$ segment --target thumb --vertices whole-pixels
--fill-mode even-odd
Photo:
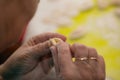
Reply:
[[[52,46],[50,49],[52,54],[53,59],[56,72],[57,75],[59,75],[60,70],[58,60],[58,54],[56,46]]]
[[[63,72],[67,70],[68,70],[68,67],[69,69],[72,65],[73,67],[72,57],[71,52],[69,46],[66,42],[60,42],[60,43],[56,45],[58,53],[58,62],[60,67],[60,71]]]

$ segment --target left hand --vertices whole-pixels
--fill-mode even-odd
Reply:
[[[105,63],[103,57],[98,55],[97,51],[93,48],[90,48],[86,46],[79,44],[75,44],[71,46],[65,42],[62,41],[60,42],[55,46],[51,47],[51,49],[53,56],[55,66],[57,74],[57,76],[63,79],[64,80],[105,80]],[[75,61],[75,62],[72,61],[72,57],[74,56],[76,60]]]

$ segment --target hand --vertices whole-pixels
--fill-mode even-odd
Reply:
[[[50,53],[51,53],[49,48],[51,43],[49,40],[51,38],[59,38],[65,41],[65,37],[59,34],[55,33],[44,33],[46,34],[42,34],[35,37],[31,39],[26,43],[24,44],[9,58],[8,59],[2,66],[1,64],[1,68],[0,71],[2,76],[4,80],[20,80],[18,79],[23,80],[39,80],[45,77],[51,69],[52,68],[51,63],[52,58]]]
[[[51,47],[51,51],[53,55],[55,67],[56,68],[57,76],[63,80],[105,80],[105,66],[104,59],[100,56],[98,54],[96,50],[92,48],[89,48],[83,45],[77,44],[75,44],[70,47],[70,45],[69,45],[65,42],[62,41],[60,42],[55,46]],[[72,55],[76,58],[75,62],[72,61]]]

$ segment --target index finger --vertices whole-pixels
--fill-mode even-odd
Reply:
[[[33,45],[37,45],[36,44],[44,42],[52,38],[59,38],[63,40],[64,42],[66,39],[66,37],[60,34],[56,33],[44,33],[42,34],[41,34],[30,39],[28,43],[33,43]]]

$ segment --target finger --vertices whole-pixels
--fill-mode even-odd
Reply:
[[[68,44],[64,42],[60,42],[60,43],[56,45],[58,53],[58,61],[60,69],[61,72],[65,72],[63,71],[69,68],[69,70],[71,66],[72,68],[73,61],[72,63],[72,58],[70,49]]]
[[[63,40],[64,42],[66,39],[66,37],[60,34],[56,33],[43,33],[45,34],[41,34],[30,39],[28,42],[29,45],[37,45],[35,44],[41,43],[52,38],[59,38]]]
[[[52,53],[53,59],[55,66],[56,74],[59,75],[60,70],[58,62],[58,54],[57,50],[55,46],[52,46],[50,49]]]
[[[97,74],[99,78],[98,80],[105,80],[106,73],[105,70],[105,62],[103,57],[102,56],[98,56],[98,70]]]
[[[96,67],[98,62],[97,61],[98,55],[96,49],[92,48],[88,48],[88,51],[89,55],[88,53],[89,57],[89,63],[94,69]]]
[[[97,60],[98,56],[96,49],[92,48],[88,48],[89,55],[88,53],[89,57],[89,63],[92,69],[93,73],[93,78],[96,80],[97,80],[97,73],[96,75],[98,68],[98,64]]]
[[[98,60],[99,65],[101,65],[101,69],[102,67],[104,71],[105,69],[105,62],[103,57],[99,55]]]
[[[82,58],[87,57],[88,59],[88,48],[85,46],[81,44],[73,44],[71,48],[71,49],[74,54],[75,58]]]

